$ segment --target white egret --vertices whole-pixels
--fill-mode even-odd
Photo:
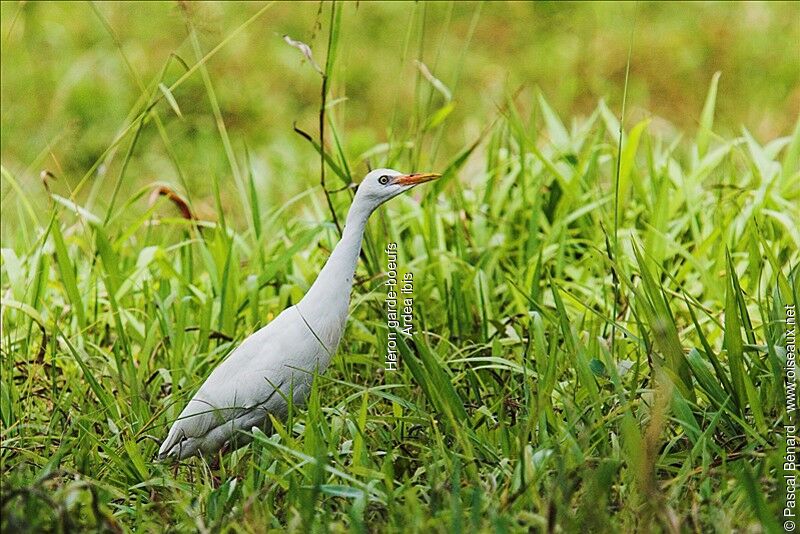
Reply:
[[[370,172],[360,184],[348,213],[342,236],[315,281],[301,300],[281,313],[271,322],[247,338],[213,371],[189,402],[171,428],[158,453],[158,459],[183,459],[196,455],[211,455],[226,445],[235,448],[249,441],[248,432],[255,426],[264,427],[269,425],[269,414],[281,419],[287,415],[289,394],[294,403],[301,404],[305,399],[315,372],[324,372],[337,348],[345,328],[353,279],[366,224],[369,217],[381,204],[419,184],[438,178],[436,173],[405,174],[389,169],[378,169]]]

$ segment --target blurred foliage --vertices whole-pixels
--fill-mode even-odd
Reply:
[[[743,124],[761,141],[789,133],[800,108],[800,5],[792,3],[701,4],[509,3],[454,3],[363,2],[344,4],[338,63],[333,78],[331,100],[347,98],[347,105],[337,105],[334,112],[347,156],[353,160],[376,144],[404,139],[425,117],[418,91],[428,82],[420,78],[415,60],[421,60],[453,93],[454,102],[438,150],[420,164],[437,166],[478,135],[508,93],[520,89],[530,97],[539,88],[561,116],[588,115],[602,98],[615,110],[620,105],[628,48],[632,45],[628,107],[632,121],[652,114],[660,118],[652,127],[693,131],[696,127],[708,83],[715,71],[721,71],[715,130],[721,134],[739,133]],[[251,3],[48,3],[4,2],[0,7],[2,38],[2,161],[33,197],[44,197],[38,176],[47,169],[60,179],[50,185],[66,195],[120,132],[142,91],[167,65],[164,82],[173,83],[196,60],[188,37],[187,12],[206,53],[264,5]],[[315,154],[291,129],[294,122],[314,134],[319,100],[319,75],[282,39],[284,33],[310,44],[321,63],[325,60],[327,8],[319,3],[276,3],[217,52],[206,65],[237,155],[248,148],[267,202],[280,203],[318,179]],[[224,177],[229,172],[201,76],[195,72],[174,94],[184,119],[177,117],[163,100],[159,105],[167,131],[197,197],[208,198],[209,172]],[[156,128],[146,128],[137,144],[122,190],[128,193],[153,180],[174,181],[176,177]],[[533,98],[523,98],[523,106],[534,114]],[[119,170],[100,167],[98,177]]]
[[[0,488],[3,531],[174,531],[655,532],[777,532],[783,459],[785,307],[798,301],[800,121],[798,117],[798,13],[796,4],[627,4],[371,3],[352,4],[250,3],[2,4],[2,246],[0,250]],[[326,135],[329,189],[362,175],[366,160],[399,168],[443,171],[445,177],[378,210],[367,230],[345,339],[327,374],[316,382],[307,406],[212,469],[199,459],[175,469],[152,461],[159,443],[187,397],[236,344],[303,295],[338,239],[319,182],[319,154],[292,129],[294,122],[316,140],[321,76],[284,35],[309,44],[316,63],[330,73]],[[414,274],[417,335],[400,345],[401,370],[385,374],[384,243],[396,241],[401,265]],[[619,119],[629,48],[631,65],[623,140]],[[346,187],[332,197],[333,208],[342,215],[352,197]]]

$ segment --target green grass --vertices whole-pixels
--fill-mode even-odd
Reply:
[[[220,95],[235,80],[214,78],[208,67],[218,53],[197,38],[196,18],[189,17],[187,45],[148,79],[137,76],[138,95],[124,123],[76,173],[40,184],[15,165],[3,165],[2,368],[0,399],[3,528],[12,531],[94,529],[261,532],[265,530],[466,532],[567,531],[780,531],[784,422],[784,305],[798,302],[800,120],[789,133],[761,143],[746,127],[729,136],[716,133],[715,113],[721,78],[707,79],[695,127],[680,135],[658,126],[654,117],[626,121],[622,141],[617,106],[601,103],[586,116],[565,120],[550,106],[548,95],[528,90],[509,96],[481,117],[473,136],[455,145],[448,116],[453,100],[417,73],[412,126],[390,132],[388,151],[376,145],[371,164],[444,172],[444,177],[386,205],[370,221],[343,343],[327,374],[318,377],[306,408],[294,408],[271,436],[257,433],[253,444],[224,458],[217,470],[196,459],[176,468],[153,462],[160,441],[192,392],[237,343],[304,295],[338,236],[319,177],[316,101],[299,126],[308,131],[316,147],[299,137],[297,173],[310,175],[296,196],[274,203],[281,182],[231,124]],[[325,186],[336,191],[365,172],[343,119],[357,103],[341,100],[337,76],[348,66],[339,8],[324,5],[320,19],[326,23],[313,54],[328,76]],[[400,371],[385,373],[385,245],[396,241],[402,271],[414,273],[417,334],[400,343]],[[154,142],[167,177],[155,181],[140,177]],[[342,220],[352,195],[347,189],[329,193],[331,206]],[[186,121],[209,126],[193,149]],[[303,65],[318,96],[322,80],[309,65]],[[201,178],[186,170],[214,158]],[[186,83],[202,96],[202,106],[181,91]],[[217,40],[231,46],[239,34],[231,31]],[[411,24],[406,56],[415,57]]]

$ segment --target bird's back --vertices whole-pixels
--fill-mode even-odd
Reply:
[[[323,372],[338,341],[338,336],[331,340],[331,330],[322,325],[311,325],[294,305],[278,315],[274,320],[244,340],[209,376],[189,402],[173,425],[159,452],[159,460],[171,457],[183,459],[199,453],[213,453],[241,431],[247,431],[268,421],[268,413],[280,418],[286,415],[288,396],[292,394],[294,403],[301,403],[305,397],[315,372]]]
[[[287,406],[286,393],[292,390],[295,401],[303,401],[314,372],[324,372],[337,347],[345,326],[354,276],[367,220],[378,206],[417,185],[439,177],[436,173],[405,174],[389,169],[377,169],[370,172],[360,184],[348,214],[340,239],[316,279],[300,302],[281,313],[274,321],[245,340],[209,377],[189,403],[173,426],[159,453],[160,458],[171,456],[182,458],[198,453],[214,452],[240,430],[249,430],[270,414],[283,415]]]

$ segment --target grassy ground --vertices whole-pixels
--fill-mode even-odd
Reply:
[[[456,4],[380,6],[346,5],[144,6],[2,5],[3,72],[2,385],[0,400],[3,527],[11,532],[79,529],[209,531],[569,531],[779,531],[783,503],[784,305],[798,302],[800,135],[794,5],[702,6],[694,11],[704,31],[678,21],[688,7],[644,4],[636,11],[609,5],[540,6]],[[213,469],[197,459],[175,468],[152,462],[159,443],[189,395],[234,345],[303,295],[336,242],[337,232],[319,181],[318,116],[322,78],[282,34],[313,43],[314,58],[327,78],[326,187],[335,190],[365,174],[364,160],[405,170],[437,170],[446,176],[382,208],[370,221],[345,339],[327,374],[318,378],[308,406]],[[401,344],[400,371],[384,372],[386,243],[397,242],[403,272],[413,272],[417,334]],[[633,45],[623,139],[619,124],[627,51]],[[594,27],[597,64],[581,75],[593,56],[574,41]],[[347,189],[329,195],[340,220],[352,197]],[[532,58],[497,75],[518,49]],[[420,58],[441,81],[425,79],[413,59]],[[755,19],[770,31],[740,38]],[[748,84],[753,61],[760,61],[759,83]],[[670,29],[670,46],[647,29]],[[729,55],[704,61],[715,43]],[[685,63],[665,61],[658,52],[684,57]],[[312,142],[290,131],[294,119]]]

